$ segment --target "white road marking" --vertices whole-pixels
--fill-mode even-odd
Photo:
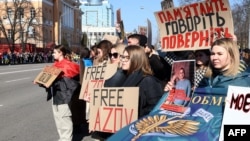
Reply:
[[[17,81],[28,79],[30,79],[30,77],[25,77],[27,78],[14,79],[16,80],[4,81],[7,83]]]
[[[21,72],[25,72],[37,70],[42,70],[42,68],[37,68],[39,69],[34,69],[24,70],[16,71],[6,72],[0,73],[0,75],[7,74],[16,73]]]

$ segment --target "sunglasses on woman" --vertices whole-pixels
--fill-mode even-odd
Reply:
[[[117,52],[115,53],[109,53],[109,57],[112,58],[112,55],[115,59],[116,58],[118,57],[118,53]]]

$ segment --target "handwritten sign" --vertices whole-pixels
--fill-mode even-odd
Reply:
[[[226,101],[224,114],[222,122],[220,137],[220,141],[223,141],[224,127],[224,125],[250,125],[250,120],[249,122],[250,116],[250,88],[246,87],[229,86],[227,96],[225,101]]]
[[[109,64],[107,65],[102,65],[87,67],[85,69],[83,79],[81,90],[79,98],[80,99],[84,100],[88,102],[90,101],[90,97],[92,90],[92,89],[97,88],[102,88],[104,84],[104,81],[114,75],[117,69],[117,64]]]
[[[193,50],[206,49],[210,48],[210,44],[214,41],[215,38],[219,38],[222,36],[233,35],[234,32],[232,16],[228,0],[217,0],[215,1],[208,1],[186,5],[182,7],[174,8],[168,8],[162,11],[155,12],[155,16],[159,27],[161,32],[160,32],[162,51],[172,51]]]
[[[103,38],[104,40],[108,40],[109,41],[113,44],[117,44],[119,41],[119,37],[117,36],[105,34]]]
[[[59,69],[53,66],[46,66],[38,75],[35,79],[34,82],[41,84],[43,84],[46,88],[47,86],[47,88],[51,86],[51,85],[58,76],[62,71]]]
[[[136,120],[137,120],[138,116],[138,106],[139,92],[139,88],[137,87],[120,87],[118,88],[114,87],[104,88],[106,87],[99,89],[94,89],[93,91],[93,95],[91,95],[90,106],[90,115],[89,130],[92,131],[99,131],[113,133],[118,131],[118,130]]]
[[[117,64],[109,64],[105,65],[102,65],[87,67],[85,69],[80,93],[79,98],[80,99],[87,101],[86,106],[86,117],[87,121],[89,119],[90,109],[90,98],[92,94],[94,88],[102,88],[104,85],[105,80],[110,78],[110,77],[114,75],[117,70]]]

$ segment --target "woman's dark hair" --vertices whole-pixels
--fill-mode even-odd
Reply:
[[[97,48],[102,50],[103,54],[104,55],[100,58],[99,62],[101,62],[105,60],[108,60],[109,58],[109,53],[111,49],[112,45],[113,44],[109,41],[107,40],[103,40],[101,41],[97,44]]]
[[[96,44],[92,46],[91,45],[90,50],[94,51],[95,55],[98,55],[97,49],[97,45]]]
[[[90,56],[90,49],[86,47],[85,47],[81,49],[80,52],[80,58],[89,58]]]
[[[61,51],[64,57],[65,56],[70,55],[72,52],[69,48],[64,46],[65,45],[57,45],[53,48],[60,51]]]

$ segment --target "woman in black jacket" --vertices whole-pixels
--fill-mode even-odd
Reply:
[[[161,97],[163,93],[163,89],[161,83],[158,79],[154,77],[147,57],[144,51],[144,49],[139,46],[133,45],[131,45],[126,47],[121,58],[122,69],[126,72],[126,79],[122,86],[125,87],[133,87],[138,86],[139,88],[139,97],[138,114],[138,118],[140,118],[143,116],[147,115],[153,108]]]
[[[55,60],[53,66],[62,70],[62,72],[48,89],[47,87],[46,90],[48,93],[47,101],[48,100],[52,99],[52,108],[55,121],[60,140],[69,141],[73,140],[72,139],[73,132],[72,113],[70,107],[71,99],[74,94],[79,94],[80,90],[79,75],[79,65],[69,60],[70,51],[65,47],[63,45],[59,45],[54,48],[53,52],[53,56]]]
[[[138,118],[140,118],[148,114],[154,107],[162,96],[163,92],[163,88],[160,80],[159,80],[153,76],[153,73],[150,66],[149,61],[142,47],[135,45],[128,45],[124,50],[121,56],[120,55],[120,60],[121,68],[119,72],[119,79],[116,78],[117,73],[108,80],[108,83],[105,82],[105,87],[139,87],[139,91],[138,112]],[[113,133],[95,132],[92,135],[93,138],[96,138],[100,140],[104,140],[111,136],[112,134]],[[114,77],[116,77],[115,81]],[[133,99],[133,97],[130,98]]]

